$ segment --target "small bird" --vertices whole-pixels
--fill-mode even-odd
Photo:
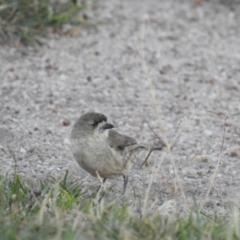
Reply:
[[[137,144],[136,140],[128,136],[120,134],[117,131],[113,130],[114,126],[107,122],[107,117],[101,113],[89,112],[82,115],[76,122],[73,127],[71,134],[71,143],[73,155],[80,166],[94,177],[100,176],[104,182],[108,179],[113,179],[123,175],[124,180],[123,191],[124,196],[128,182],[128,174],[131,167],[135,152],[142,148],[148,148],[143,145]]]

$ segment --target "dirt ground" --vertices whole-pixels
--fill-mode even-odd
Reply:
[[[150,127],[160,136],[171,141],[179,129],[180,135],[170,155],[165,151],[153,153],[148,169],[135,166],[131,172],[127,198],[132,199],[137,196],[144,196],[148,185],[152,181],[149,197],[158,206],[168,200],[174,200],[178,203],[184,202],[179,185],[180,182],[188,203],[195,201],[202,203],[206,195],[219,158],[221,157],[219,168],[204,210],[220,215],[225,214],[229,201],[240,208],[240,114],[240,76],[240,6],[229,7],[219,4],[207,2],[196,4],[192,1],[156,0],[142,1],[130,0],[106,0],[93,3],[87,13],[92,21],[99,21],[94,25],[82,28],[82,33],[79,37],[59,36],[54,34],[47,39],[47,44],[39,48],[4,46],[0,46],[0,127],[11,131],[14,135],[14,139],[8,141],[1,140],[0,157],[0,174],[5,175],[14,173],[14,161],[7,148],[14,150],[16,155],[18,173],[32,179],[38,180],[50,175],[56,177],[63,176],[68,168],[70,176],[77,181],[83,179],[84,184],[88,186],[97,181],[82,170],[74,160],[69,147],[69,136],[75,120],[83,113],[92,110],[104,113],[120,132],[136,138],[139,143],[153,143],[154,135]],[[112,186],[110,192],[118,197],[122,189],[122,178],[107,182],[107,186]],[[174,162],[179,176],[175,176],[172,160]],[[225,125],[225,136],[223,148],[222,143]],[[229,117],[224,125],[224,116]],[[153,94],[157,102],[153,102]],[[159,117],[163,123],[159,125]]]

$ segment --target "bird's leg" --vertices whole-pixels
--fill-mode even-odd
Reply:
[[[123,192],[122,196],[125,194],[128,182],[128,176],[123,175],[124,180],[123,191]]]
[[[100,184],[97,189],[97,191],[96,189],[97,195],[100,190],[103,184],[106,182],[107,178],[104,178],[102,182],[104,183],[102,184]]]
[[[98,187],[97,192],[97,196],[99,192],[99,191],[105,182],[106,182],[107,178],[104,178],[101,185]],[[98,201],[98,203],[100,203],[106,192],[105,193],[105,189],[103,193],[101,196]]]

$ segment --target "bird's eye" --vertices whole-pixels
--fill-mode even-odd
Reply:
[[[94,127],[96,127],[98,124],[98,122],[95,122],[91,125]]]

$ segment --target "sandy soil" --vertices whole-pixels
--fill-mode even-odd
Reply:
[[[83,113],[90,110],[102,112],[116,125],[119,132],[127,134],[144,143],[152,143],[154,135],[150,127],[159,135],[171,141],[179,128],[180,136],[170,155],[165,151],[152,154],[149,168],[135,167],[131,173],[127,197],[142,196],[153,176],[153,184],[149,195],[159,206],[167,200],[174,199],[179,203],[184,202],[180,190],[174,190],[174,186],[180,184],[175,175],[171,160],[174,160],[187,201],[192,202],[194,198],[199,203],[204,200],[221,152],[224,121],[223,117],[213,113],[221,113],[229,117],[225,125],[226,134],[219,169],[205,209],[220,214],[225,214],[228,201],[233,202],[240,208],[240,115],[230,116],[240,112],[240,8],[236,5],[233,9],[220,4],[206,3],[197,5],[190,1],[157,0],[141,1],[129,1],[107,0],[93,4],[87,14],[93,19],[102,22],[93,27],[83,28],[81,37],[58,36],[54,35],[47,40],[48,44],[38,48],[0,46],[0,74],[1,78],[0,93],[0,127],[11,130],[15,139],[8,142],[1,139],[0,158],[0,174],[12,174],[14,170],[14,161],[7,148],[15,149],[18,174],[37,180],[50,175],[60,178],[68,168],[72,178],[79,180],[85,178],[84,183],[88,185],[97,181],[81,170],[73,158],[68,144],[70,132],[75,120]],[[118,196],[122,188],[122,178],[107,183],[117,185],[110,191]],[[157,115],[154,105],[150,81],[156,97]],[[161,118],[165,132],[161,131],[157,116]],[[145,59],[148,77],[142,64]],[[141,57],[142,47],[145,55]]]

